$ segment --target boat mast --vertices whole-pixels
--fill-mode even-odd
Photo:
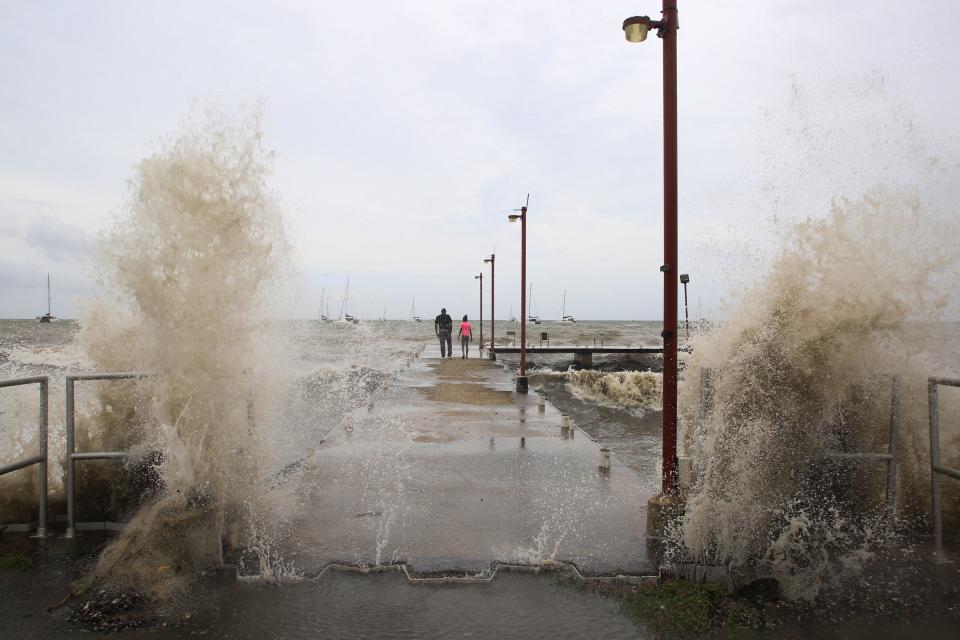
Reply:
[[[347,303],[349,288],[349,277],[348,275],[343,301],[342,299],[341,307],[339,315],[339,319],[343,319],[347,310]]]
[[[47,283],[48,295],[48,316],[52,315],[51,297],[50,280],[50,274],[48,273]]]

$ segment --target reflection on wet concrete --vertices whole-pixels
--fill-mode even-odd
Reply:
[[[656,574],[657,562],[644,543],[646,499],[655,489],[617,461],[608,477],[597,472],[598,445],[588,438],[562,438],[561,414],[549,405],[542,412],[536,409],[538,396],[515,394],[508,372],[489,361],[437,360],[423,358],[402,374],[390,400],[354,418],[351,438],[333,438],[311,456],[309,470],[296,487],[300,514],[289,523],[289,537],[274,542],[277,552],[302,575],[315,574],[330,562],[365,564],[406,562],[414,572],[483,571],[494,561],[540,563],[558,561],[573,562],[586,573]],[[510,400],[507,405],[485,401],[493,391]],[[355,513],[379,513],[376,517],[353,519]]]

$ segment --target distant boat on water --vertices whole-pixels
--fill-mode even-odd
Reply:
[[[50,276],[48,272],[47,282],[48,304],[48,310],[46,314],[36,317],[36,321],[40,323],[48,323],[60,320],[52,314],[52,305],[50,281]]]
[[[359,324],[359,319],[353,316],[348,313],[349,287],[350,280],[348,275],[344,296],[341,307],[339,317],[337,321],[341,323]]]
[[[533,298],[532,291],[533,283],[531,283],[529,287],[528,303],[528,307],[531,312],[532,313],[528,313],[528,321],[533,323],[537,325],[541,324],[542,320],[536,315],[532,314],[533,306]]]
[[[421,318],[415,314],[415,298],[413,298],[412,301],[410,315],[410,320],[414,322],[422,322]]]
[[[568,291],[564,290],[563,297],[563,304],[561,314],[561,322],[575,323],[576,321],[573,315],[568,315],[565,313],[566,295]]]
[[[326,297],[325,292],[325,288],[323,288],[321,296],[320,315],[320,320],[326,322],[330,322],[332,321],[329,315],[329,302]]]

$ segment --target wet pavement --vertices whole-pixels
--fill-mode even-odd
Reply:
[[[453,573],[488,574],[497,562],[535,564],[569,561],[585,574],[656,575],[656,545],[649,545],[644,537],[646,500],[654,488],[642,477],[615,459],[609,472],[600,472],[600,446],[575,426],[567,432],[561,429],[561,414],[549,404],[538,408],[538,394],[515,394],[510,372],[487,359],[433,359],[429,350],[396,380],[389,394],[349,417],[341,432],[310,454],[306,473],[291,491],[302,506],[274,548],[296,575],[315,575],[331,562],[368,565],[402,562],[415,574]],[[257,573],[261,569],[248,561],[240,571]]]

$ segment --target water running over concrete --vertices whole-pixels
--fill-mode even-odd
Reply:
[[[301,479],[277,488],[295,494],[300,513],[288,523],[286,536],[272,540],[271,553],[283,558],[282,574],[314,576],[331,561],[367,565],[404,561],[414,573],[463,572],[487,574],[495,561],[540,564],[571,562],[587,573],[655,575],[657,566],[644,541],[645,501],[652,491],[648,482],[616,460],[609,474],[598,471],[599,446],[581,431],[563,438],[560,413],[549,404],[539,412],[536,394],[515,394],[509,372],[486,360],[422,358],[396,379],[388,400],[358,410],[345,421],[346,427],[309,455]],[[249,571],[261,569],[248,562]]]

